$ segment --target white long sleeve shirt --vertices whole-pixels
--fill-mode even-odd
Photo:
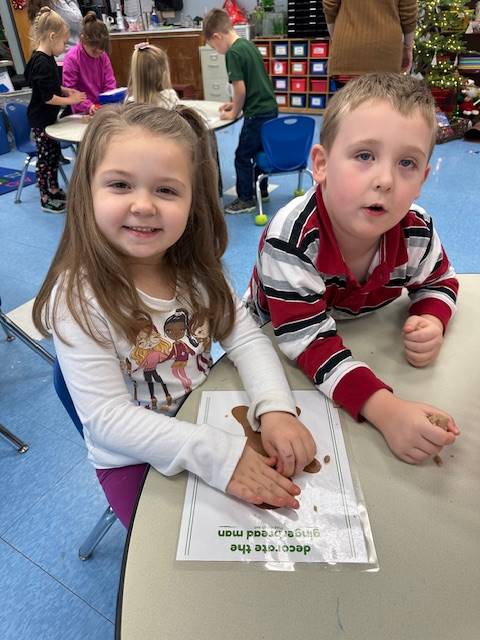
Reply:
[[[245,446],[246,437],[226,433],[214,425],[189,423],[151,409],[153,405],[152,390],[159,410],[172,397],[170,409],[174,410],[189,388],[194,389],[205,380],[209,370],[210,344],[208,326],[191,317],[191,312],[176,300],[159,300],[138,292],[151,311],[154,328],[150,335],[140,332],[134,345],[114,328],[95,299],[90,297],[91,316],[96,328],[107,341],[108,345],[100,345],[85,333],[73,319],[65,305],[60,305],[57,317],[57,331],[69,344],[63,341],[54,333],[56,353],[66,382],[84,429],[84,435],[90,461],[97,468],[111,468],[147,462],[163,474],[172,475],[186,469],[196,474],[213,487],[225,490]],[[269,340],[261,331],[236,297],[236,319],[234,330],[221,344],[237,369],[250,399],[249,422],[258,429],[258,417],[269,411],[283,411],[295,414],[295,403],[280,362]],[[171,337],[173,324],[177,335]]]

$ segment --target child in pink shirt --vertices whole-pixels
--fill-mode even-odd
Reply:
[[[73,113],[83,113],[93,115],[97,108],[98,94],[116,88],[116,82],[110,60],[106,51],[109,47],[109,35],[105,24],[97,18],[93,11],[89,11],[83,19],[83,27],[80,36],[80,42],[69,50],[65,56],[63,64],[63,82],[66,87],[76,88],[86,94],[86,100],[72,107]]]

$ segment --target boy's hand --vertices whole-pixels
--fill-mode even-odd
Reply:
[[[403,328],[403,338],[406,357],[409,363],[416,367],[422,367],[428,365],[436,359],[443,343],[443,336],[444,328],[442,323],[437,317],[430,315],[424,315],[420,316],[412,315],[406,321]]]
[[[247,443],[226,489],[227,493],[247,502],[255,504],[267,503],[276,507],[285,507],[297,509],[300,503],[293,497],[300,494],[300,488],[289,479],[283,476],[272,468],[276,462],[276,458],[267,458],[258,453]]]
[[[439,453],[443,447],[453,443],[460,432],[453,418],[444,412],[430,405],[402,400],[396,397],[384,388],[373,394],[362,407],[362,415],[376,427],[384,436],[389,447],[396,456],[408,463],[415,464],[420,462]],[[445,416],[448,420],[447,432],[442,427],[432,424],[427,417],[433,414],[439,414]]]
[[[286,412],[267,412],[260,417],[262,445],[268,455],[277,459],[276,470],[284,476],[289,477],[301,472],[314,458],[316,451],[316,444],[309,430],[293,415]]]
[[[234,120],[233,103],[229,102],[231,103],[226,103],[222,104],[219,108],[219,116],[221,120]]]

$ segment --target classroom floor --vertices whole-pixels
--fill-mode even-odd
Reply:
[[[30,445],[29,451],[21,456],[5,439],[0,438],[0,639],[7,640],[47,638],[51,640],[109,640],[113,638],[117,589],[125,533],[118,521],[103,540],[90,560],[82,563],[77,556],[78,548],[105,507],[105,500],[86,457],[83,443],[53,391],[50,366],[18,340],[7,344],[0,330],[0,361],[4,369],[0,385],[0,421]],[[62,230],[64,216],[41,212],[37,187],[29,186],[23,191],[21,204],[14,205],[14,192],[0,196],[0,292],[3,310],[22,326],[31,331],[29,316],[32,301],[49,265]],[[437,146],[432,159],[432,171],[418,202],[434,215],[437,228],[452,262],[459,273],[478,273],[480,269],[480,222],[479,207],[480,145],[459,140]],[[253,215],[226,216],[230,240],[225,262],[236,290],[242,294],[247,284],[262,228],[253,225]],[[233,156],[240,128],[239,123],[217,133],[226,202],[233,198],[234,175]],[[270,215],[290,199],[296,180],[293,175],[271,179],[275,185],[265,209]],[[21,168],[25,156],[13,151],[0,157],[1,167]],[[45,347],[52,350],[52,344],[44,340]]]

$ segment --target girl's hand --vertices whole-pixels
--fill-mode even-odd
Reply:
[[[84,92],[80,92],[76,90],[69,90],[70,92],[68,96],[69,99],[68,104],[77,104],[83,102],[87,98],[85,93]]]
[[[284,412],[267,412],[260,417],[262,445],[268,455],[277,459],[276,470],[286,477],[290,477],[301,472],[314,458],[316,451],[316,445],[310,432],[294,415]]]
[[[396,456],[408,463],[415,464],[420,462],[439,453],[444,446],[453,444],[460,431],[453,418],[441,410],[427,404],[401,400],[386,390],[382,389],[374,393],[367,401],[362,409],[362,415],[381,431],[385,438],[389,447]],[[433,414],[439,414],[446,417],[448,421],[447,430],[430,422],[428,417]]]
[[[99,106],[96,104],[94,103],[90,106],[89,111],[89,115],[93,116],[96,112],[97,110],[98,112]]]
[[[406,357],[409,363],[416,367],[422,367],[428,365],[436,359],[443,343],[443,336],[444,328],[442,323],[437,317],[429,315],[416,316],[412,315],[406,321],[403,328],[403,338]]]
[[[299,502],[293,497],[300,494],[300,488],[289,479],[284,477],[272,468],[276,462],[276,458],[267,458],[258,453],[247,444],[244,449],[225,492],[249,503],[258,504],[266,503],[276,507],[286,507],[295,509],[299,508]]]

